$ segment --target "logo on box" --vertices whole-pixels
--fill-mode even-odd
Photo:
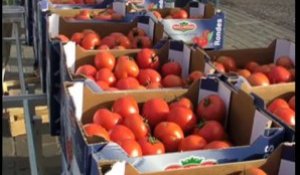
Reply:
[[[196,24],[186,21],[182,22],[181,22],[177,24],[174,24],[172,27],[173,30],[180,31],[184,32],[191,31],[195,30],[197,28]]]
[[[165,170],[172,170],[176,169],[189,168],[199,166],[208,166],[217,164],[217,161],[213,159],[206,159],[203,157],[192,156],[181,160],[180,160],[178,164],[171,164],[166,167]]]

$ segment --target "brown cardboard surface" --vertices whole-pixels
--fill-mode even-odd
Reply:
[[[50,13],[55,14],[57,14],[63,17],[73,17],[78,14],[80,13],[80,11],[84,10],[82,9],[63,9],[51,8],[49,9]],[[103,12],[106,10],[104,9],[87,9],[92,13],[97,13],[98,15],[98,12]]]
[[[206,51],[206,52],[210,57],[211,61],[215,61],[219,56],[228,56],[232,57],[235,61],[238,68],[240,68],[244,67],[247,63],[251,61],[255,61],[260,64],[268,64],[273,63],[276,45],[276,40],[274,40],[268,47],[264,48],[252,48],[248,49],[230,50],[210,51]],[[275,89],[283,89],[287,88],[284,86],[295,86],[295,82],[287,82],[289,83],[274,84],[267,86],[252,86],[246,83],[243,83],[240,88],[249,93],[252,92],[265,92],[269,91],[270,92]],[[204,54],[202,54],[201,57],[204,57]]]
[[[200,82],[196,82],[189,87],[189,89],[161,89],[157,90],[135,91],[136,90],[119,91],[115,93],[109,93],[103,92],[99,94],[92,92],[91,88],[85,87],[84,90],[84,95],[82,121],[81,119],[82,124],[92,122],[92,118],[94,113],[97,109],[102,108],[106,108],[110,109],[115,100],[119,98],[124,96],[129,95],[135,98],[141,107],[143,103],[150,99],[155,98],[164,98],[167,102],[171,102],[181,97],[186,97],[190,99],[196,107],[197,103],[199,90],[198,90]],[[236,146],[244,146],[249,145],[253,122],[255,109],[254,104],[250,96],[246,93],[242,91],[238,91],[235,95],[235,93],[232,94],[231,103],[229,110],[228,125],[224,127],[226,128],[229,135],[230,141]],[[71,83],[66,83],[64,87],[71,85]]]
[[[184,175],[188,174],[189,175],[242,175],[244,174],[246,169],[254,167],[259,168],[266,172],[269,175],[277,175],[279,171],[280,162],[281,160],[284,143],[281,144],[281,145],[277,147],[267,159],[261,159],[257,160],[229,163],[211,166],[209,167],[205,167],[205,166],[186,169],[183,169],[167,171],[151,173],[141,173],[139,172],[133,167],[129,164],[126,164],[125,174],[128,175]],[[109,167],[113,165],[114,161],[103,161],[105,162],[100,162],[99,165],[103,171],[102,172],[102,173],[106,173],[111,168]]]
[[[63,34],[70,38],[72,34],[76,32],[80,32],[86,29],[91,29],[98,33],[99,35],[103,37],[108,35],[112,33],[113,32],[120,32],[126,35],[127,37],[128,32],[133,28],[137,26],[137,20],[134,21],[129,23],[123,22],[116,23],[106,22],[97,23],[87,22],[69,22],[64,19],[60,17],[59,24],[59,33],[62,34]]]

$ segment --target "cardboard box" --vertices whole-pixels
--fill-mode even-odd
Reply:
[[[252,92],[260,102],[263,109],[267,111],[265,112],[269,114],[272,116],[274,116],[274,120],[275,120],[283,126],[285,127],[286,133],[285,140],[294,141],[295,141],[295,127],[287,125],[285,122],[275,115],[271,113],[267,110],[267,106],[274,100],[277,98],[282,98],[288,101],[294,94],[295,96],[295,84],[293,83],[289,83],[284,86],[285,87],[279,86],[272,86],[269,88],[262,88],[254,89]]]
[[[142,173],[150,173],[162,171],[169,165],[177,164],[182,160],[192,157],[198,160],[220,163],[225,163],[237,161],[252,160],[261,158],[267,155],[283,141],[283,128],[278,127],[274,128],[269,128],[270,118],[272,117],[266,115],[257,109],[251,96],[242,91],[233,91],[227,83],[214,78],[202,79],[201,83],[194,83],[188,90],[184,89],[167,89],[147,91],[121,91],[114,93],[96,93],[94,88],[84,87],[84,83],[80,82],[72,84],[65,83],[66,92],[64,99],[64,114],[62,118],[62,124],[65,134],[63,137],[73,146],[68,145],[75,154],[76,161],[81,173],[93,174],[98,171],[98,167],[97,162],[104,161],[119,160],[123,160],[134,165],[137,170]],[[180,97],[186,96],[195,104],[207,95],[218,93],[224,101],[227,109],[225,124],[225,128],[231,139],[231,142],[236,146],[223,150],[221,154],[217,154],[214,150],[201,150],[186,152],[181,152],[169,153],[161,155],[147,156],[136,158],[129,158],[125,152],[116,144],[112,142],[106,142],[103,140],[87,140],[82,131],[82,125],[91,122],[93,113],[100,107],[110,107],[115,100],[125,95],[132,95],[140,104],[151,98],[159,97],[164,98],[168,103]]]
[[[153,37],[153,33],[154,29],[153,21],[148,17],[140,17],[132,22],[127,23],[127,22],[120,23],[100,22],[100,21],[96,23],[91,21],[79,22],[67,22],[57,14],[51,14],[48,19],[47,23],[48,27],[46,34],[46,59],[45,70],[47,70],[46,77],[47,92],[49,99],[49,106],[51,122],[51,135],[59,135],[59,117],[60,95],[60,91],[61,83],[59,71],[60,67],[59,63],[62,56],[62,47],[59,41],[51,39],[59,34],[63,34],[70,38],[73,33],[87,29],[91,29],[95,31],[101,35],[101,36],[105,36],[113,32],[120,32],[126,34],[134,27],[138,26],[144,29],[150,38]]]
[[[205,72],[204,67],[205,69],[206,60],[198,57],[199,51],[189,47],[180,41],[170,40],[161,41],[162,46],[159,47],[159,49],[154,49],[156,52],[160,60],[160,66],[170,61],[174,61],[179,63],[182,68],[182,73],[181,77],[184,79],[187,79],[190,73],[196,70],[200,71]],[[63,46],[64,48],[64,53],[62,56],[60,65],[61,65],[60,71],[62,83],[64,81],[70,81],[74,80],[75,76],[74,74],[78,67],[87,64],[94,65],[94,57],[101,51],[97,50],[91,50],[91,51],[83,49],[77,45],[73,42],[69,42]],[[114,50],[110,51],[114,56],[118,57],[124,55],[129,55],[135,58],[140,49],[133,49],[131,50]]]
[[[159,38],[165,37],[169,37],[176,40],[181,40],[190,45],[194,44],[193,39],[194,37],[198,37],[202,35],[206,32],[209,32],[205,38],[206,42],[207,43],[202,45],[202,48],[207,49],[217,50],[222,49],[223,45],[224,35],[224,30],[225,20],[224,13],[218,9],[216,9],[214,5],[210,3],[202,3],[194,1],[190,1],[184,9],[189,13],[189,16],[203,16],[203,19],[163,19],[159,20],[155,17],[151,11],[147,13],[155,22],[155,32],[159,33],[154,35]],[[170,12],[172,8],[167,8],[161,9],[155,10],[161,14],[162,18],[166,17]],[[164,33],[160,31],[166,32]]]
[[[64,49],[65,54],[55,55],[52,57],[61,63],[57,63],[55,60],[53,63],[53,67],[60,66],[60,72],[53,73],[53,77],[51,85],[52,89],[48,89],[51,100],[51,105],[56,107],[51,107],[52,115],[52,121],[59,121],[61,96],[65,92],[60,92],[63,90],[62,86],[62,82],[67,81],[75,81],[74,71],[80,66],[84,64],[93,64],[93,60],[95,55],[101,51],[91,51],[85,50],[80,47],[75,45],[72,41],[62,46],[57,49]],[[204,68],[207,60],[197,58],[200,54],[199,51],[188,47],[183,42],[177,41],[160,41],[161,46],[158,47],[157,52],[162,64],[167,62],[168,60],[172,60],[180,63],[183,67],[182,76],[183,78],[187,78],[190,73],[195,70],[205,71]],[[134,55],[140,50],[136,49],[135,50],[115,51],[111,51],[114,55],[118,56],[126,54]],[[55,101],[53,94],[51,97],[52,92],[58,94]],[[53,129],[59,130],[59,126],[55,127],[53,124]],[[56,45],[60,45],[57,42]],[[75,78],[79,78],[78,76]]]
[[[266,172],[269,175],[295,175],[295,144],[281,143],[271,154],[268,158],[250,161],[236,162],[217,165],[206,167],[202,166],[195,168],[188,168],[170,171],[159,172],[153,173],[147,173],[147,175],[177,175],[181,174],[198,175],[243,175],[247,169],[254,167],[259,168]],[[99,164],[99,175],[138,175],[145,174],[139,172],[129,164],[124,163],[126,162],[110,161],[104,161]]]
[[[2,120],[8,127],[9,131],[9,135],[12,137],[14,137],[27,134],[26,133],[26,129],[24,115],[24,109],[22,108],[9,108],[7,109],[3,109],[3,116]],[[39,106],[35,108],[35,116],[39,117],[41,119],[41,123],[44,124],[50,123],[49,122],[48,110],[46,106]]]
[[[204,68],[209,72],[215,72],[215,70],[212,65],[212,62],[216,60],[218,57],[223,55],[232,57],[236,63],[238,68],[244,68],[247,63],[251,61],[255,61],[260,64],[266,64],[275,63],[280,56],[287,55],[292,59],[295,65],[295,44],[287,40],[281,39],[275,39],[269,46],[265,48],[259,48],[243,49],[231,50],[209,51],[202,51],[201,57],[209,57],[208,60],[211,60],[210,63],[205,65],[209,67]],[[240,88],[247,92],[261,91],[264,92],[268,91],[270,92],[274,89],[284,89],[289,83],[291,86],[295,86],[295,82],[284,83],[278,84],[274,84],[267,86],[251,86],[246,79],[240,76],[234,75],[233,77],[233,81],[235,84],[235,86]],[[230,80],[232,78],[229,76]],[[212,71],[209,69],[213,69]]]

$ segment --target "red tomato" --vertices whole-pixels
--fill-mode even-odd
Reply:
[[[265,74],[258,72],[251,74],[247,79],[250,84],[250,85],[255,86],[267,86],[271,83],[270,82],[268,78]]]
[[[179,151],[184,151],[199,150],[203,149],[207,143],[205,139],[202,137],[198,135],[190,135],[181,140],[181,141],[179,145]]]
[[[137,77],[139,73],[139,68],[134,60],[132,59],[128,56],[122,56],[120,57],[119,57],[115,67],[115,72],[114,70],[115,75],[117,78],[118,79],[130,77]]]
[[[213,141],[207,144],[204,148],[205,149],[225,149],[231,147],[231,144],[225,141],[215,140],[217,141]]]
[[[255,71],[256,67],[260,66],[259,65],[257,62],[251,61],[247,63],[245,67],[247,69],[252,73]]]
[[[180,106],[183,107],[193,110],[193,103],[190,101],[191,100],[185,97],[184,97],[180,99],[179,100],[172,103],[171,103],[169,107],[170,107],[171,110],[172,108]]]
[[[293,109],[295,112],[295,95],[291,98],[290,99],[288,102],[289,105],[291,109]]]
[[[93,123],[103,126],[107,131],[109,131],[115,126],[120,123],[121,123],[122,118],[119,114],[115,113],[112,112],[107,109],[101,108],[96,111],[93,116]]]
[[[211,121],[206,121],[202,123],[201,122],[199,127],[195,128],[194,133],[195,134],[202,136],[207,142],[211,142],[217,140],[222,140],[226,138],[226,136],[224,128],[218,121],[210,120]]]
[[[107,45],[106,45],[103,44],[99,46],[98,49],[101,50],[107,50],[105,51],[110,50],[109,46]]]
[[[131,43],[129,39],[125,36],[118,36],[120,37],[115,37],[115,46],[122,46],[127,49],[130,49],[131,47]]]
[[[137,102],[133,97],[129,96],[125,96],[120,98],[115,101],[112,107],[112,111],[117,113],[121,115],[124,118],[128,116],[128,115],[135,114],[139,114],[139,110]]]
[[[252,167],[247,169],[246,169],[244,173],[244,175],[267,175],[267,173],[265,173],[262,169],[254,167]]]
[[[214,65],[216,70],[221,73],[225,73],[225,68],[223,64],[216,61],[212,63],[214,64],[212,65]]]
[[[89,137],[97,136],[102,138],[108,141],[110,140],[110,138],[108,132],[101,126],[96,124],[90,123],[88,124],[83,125],[83,129],[86,136]]]
[[[136,58],[138,66],[142,69],[150,68],[153,69],[157,70],[159,66],[160,62],[159,58],[153,49],[145,48],[138,52]]]
[[[127,127],[123,125],[116,125],[116,126],[112,128],[109,132],[110,139],[114,142],[118,143],[118,144],[124,140],[135,140],[135,136],[133,132]]]
[[[95,77],[97,81],[104,81],[108,83],[110,85],[114,85],[116,81],[116,79],[114,75],[110,69],[106,68],[104,68],[100,69],[96,74]]]
[[[115,40],[113,36],[108,36],[104,37],[101,41],[101,44],[103,45],[107,45],[111,50],[115,45]]]
[[[144,30],[140,28],[134,27],[136,28],[131,29],[127,36],[128,36],[129,40],[133,41],[132,40],[136,37],[141,36],[146,36],[146,34]]]
[[[101,14],[95,15],[93,19],[100,20],[112,20],[112,15],[107,13],[103,13]]]
[[[123,124],[129,128],[134,133],[136,140],[144,138],[148,135],[148,128],[144,122],[142,116],[141,116],[138,114],[131,114],[133,115],[128,115],[124,120]]]
[[[146,119],[148,120],[148,124],[149,124],[151,128],[155,127],[158,123],[166,120],[167,119],[167,115],[169,112],[169,107],[166,101],[161,98],[155,98],[146,101],[143,106],[142,112],[142,116]]]
[[[239,75],[245,77],[243,78],[248,78],[251,74],[251,72],[247,69],[241,69],[236,72],[239,74]]]
[[[167,153],[168,152],[172,152],[177,151],[181,140],[184,138],[184,134],[181,128],[176,123],[170,122],[161,122],[155,127],[154,132],[154,136],[160,140],[164,145]]]
[[[137,36],[139,37],[135,37],[132,41],[132,48],[152,48],[152,40],[147,36]]]
[[[225,67],[225,71],[227,72],[231,71],[235,71],[237,67],[236,68],[236,63],[234,59],[234,58],[227,56],[220,56],[217,58],[217,62],[221,63]]]
[[[111,49],[122,50],[126,50],[126,48],[120,45],[118,46],[116,46]]]
[[[171,14],[172,18],[175,19],[187,19],[188,18],[188,14],[185,10],[181,9],[179,10],[178,11]]]
[[[271,70],[271,67],[268,65],[264,65],[260,66],[257,66],[254,71],[255,72],[259,72],[263,73],[267,75]]]
[[[281,66],[287,69],[289,69],[294,68],[294,64],[289,56],[283,56],[279,57],[276,61],[276,65]]]
[[[147,155],[154,155],[161,154],[165,153],[165,148],[163,144],[157,139],[154,137],[147,137],[142,139],[141,140],[140,138],[139,143],[142,149],[142,152],[144,156]]]
[[[162,82],[161,82],[164,87],[182,87],[184,84],[183,80],[181,79],[182,78],[176,75],[171,74],[166,76],[162,79]]]
[[[84,35],[82,33],[78,32],[77,32],[73,34],[71,38],[71,40],[75,42],[76,44],[80,44],[82,39]]]
[[[86,65],[79,66],[76,71],[75,74],[78,75],[82,75],[94,77],[97,71],[95,67],[91,65],[85,64]]]
[[[116,88],[117,88],[121,90],[139,89],[140,87],[140,85],[137,79],[132,77],[126,77],[128,78],[123,78],[118,80],[116,84]]]
[[[174,75],[181,76],[182,69],[180,64],[177,62],[167,62],[169,63],[165,63],[162,67],[161,72],[162,70],[162,75],[164,76],[173,74]]]
[[[62,43],[66,43],[69,42],[69,38],[64,35],[61,34],[55,37],[55,38],[60,40]]]
[[[226,111],[226,109],[224,101],[217,95],[210,95],[202,99],[198,105],[197,109],[197,113],[199,117],[199,119],[210,120],[216,120],[220,122],[222,122],[224,117],[225,117]]]
[[[274,100],[268,105],[267,109],[272,113],[277,109],[281,107],[287,107],[288,109],[289,105],[285,100],[281,98],[278,98]]]
[[[85,34],[82,40],[80,45],[85,49],[90,50],[94,49],[100,45],[100,39],[99,35],[98,35],[95,33],[89,33]]]
[[[187,134],[188,133],[196,126],[197,122],[196,116],[195,115],[192,110],[184,107],[180,107],[180,106],[178,107],[173,107],[170,111],[167,117],[167,120],[171,122],[173,122],[179,125],[184,132],[185,133]]]
[[[196,81],[201,79],[204,75],[201,71],[193,71],[193,72],[189,74],[189,76],[187,80],[188,84],[191,84]]]
[[[277,66],[273,68],[272,68],[268,75],[269,79],[272,84],[278,83],[289,82],[291,79],[291,74],[288,70],[281,66]]]
[[[142,150],[139,144],[134,140],[124,140],[118,143],[120,144],[120,145],[128,155],[130,157],[138,157],[142,156]]]
[[[162,87],[161,83],[154,82],[154,83],[149,84],[145,87],[148,89],[157,89],[162,88]]]
[[[159,73],[153,69],[141,69],[137,78],[140,84],[146,86],[152,83],[159,83],[161,81],[161,77]]]
[[[126,36],[122,33],[118,32],[114,32],[109,35],[110,36],[114,38],[112,39],[117,39],[119,37]]]
[[[100,52],[96,55],[94,59],[94,63],[97,69],[106,68],[107,68],[112,71],[114,69],[115,63],[116,60],[114,55],[111,53],[107,51],[102,51]]]
[[[278,116],[280,118],[287,124],[293,126],[295,126],[295,111],[294,111],[290,108],[283,107],[279,108],[274,111],[274,115]]]
[[[103,81],[97,81],[96,84],[103,90],[105,90],[109,88],[109,84],[107,82]]]

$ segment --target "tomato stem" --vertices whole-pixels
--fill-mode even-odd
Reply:
[[[203,119],[201,119],[197,125],[198,128],[202,128],[205,124],[205,120]]]
[[[205,98],[204,101],[204,107],[206,107],[210,105],[210,103],[211,103],[209,98]]]

